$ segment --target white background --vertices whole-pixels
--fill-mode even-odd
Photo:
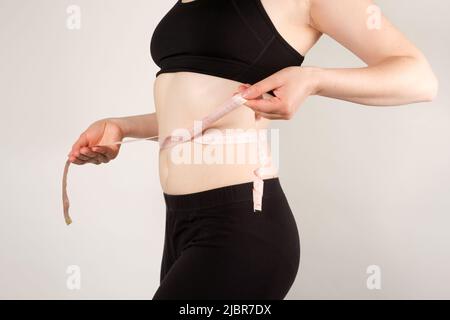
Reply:
[[[175,1],[73,0],[0,0],[0,153],[0,299],[151,299],[158,286],[164,233],[165,209],[158,177],[158,147],[153,141],[124,145],[119,157],[107,165],[72,166],[69,175],[69,193],[74,224],[66,228],[62,215],[61,179],[66,156],[76,138],[90,123],[101,118],[154,112],[152,90],[154,75],[158,69],[151,59],[149,49],[152,31]],[[440,0],[377,1],[386,16],[427,55],[440,81],[440,92],[436,102],[391,108],[365,107],[350,103],[317,97],[310,98],[291,121],[278,121],[272,126],[281,129],[280,179],[297,221],[301,239],[301,263],[299,273],[287,299],[333,298],[386,299],[450,298],[450,232],[450,150],[448,141],[450,136],[449,88],[448,2]],[[330,38],[324,37],[308,54],[304,64],[328,67],[362,67],[362,62]],[[72,4],[80,5],[82,12],[82,29],[75,32],[66,28],[66,8]],[[366,268],[370,265],[379,265],[382,272],[382,290],[368,290]],[[70,264],[81,267],[81,290],[68,290],[66,269]]]

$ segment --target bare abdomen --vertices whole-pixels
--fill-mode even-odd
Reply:
[[[259,167],[256,142],[208,145],[191,142],[187,142],[168,149],[160,150],[159,164],[160,182],[164,192],[170,194],[183,194],[197,192],[234,184],[253,181],[254,175],[254,170]],[[160,139],[172,134],[174,129],[194,127],[194,121],[203,118],[229,98],[237,91],[238,82],[207,75],[185,72],[161,74],[156,80],[154,89],[155,103],[158,121]],[[269,120],[265,119],[255,122],[254,113],[250,108],[242,106],[228,114],[213,125],[216,134],[251,134],[257,130],[267,128]],[[272,168],[269,178],[276,176],[276,168]]]

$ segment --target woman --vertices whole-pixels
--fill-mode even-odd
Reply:
[[[154,31],[151,46],[152,57],[161,68],[157,75],[154,88],[156,113],[120,118],[110,118],[97,121],[82,133],[69,154],[69,160],[78,165],[107,163],[118,156],[120,145],[97,147],[128,137],[142,138],[152,136],[167,137],[177,128],[191,127],[194,120],[201,119],[238,91],[246,99],[246,108],[237,108],[213,124],[213,128],[223,131],[227,129],[266,128],[271,120],[291,119],[307,97],[317,95],[373,106],[391,106],[432,100],[436,96],[438,84],[429,64],[421,52],[393,27],[370,0],[331,1],[327,0],[178,0]],[[252,195],[255,163],[174,163],[170,148],[160,150],[160,181],[167,207],[165,244],[161,268],[161,283],[153,299],[283,299],[294,281],[299,267],[300,245],[296,223],[279,182],[276,170],[261,177],[264,182],[261,211],[255,213]],[[305,55],[323,34],[327,34],[351,51],[368,65],[363,68],[328,69],[301,65]],[[251,142],[245,145],[249,153],[255,152]],[[189,149],[197,147],[190,141],[182,144]]]

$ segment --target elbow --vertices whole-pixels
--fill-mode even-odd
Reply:
[[[431,76],[426,80],[426,84],[424,86],[423,101],[426,102],[431,102],[435,100],[438,94],[439,88],[439,82],[435,75],[431,72]]]
[[[431,102],[435,100],[438,94],[439,90],[439,82],[434,73],[430,71],[428,75],[421,78],[418,87],[419,88],[418,92],[419,96],[418,95],[419,102]]]
[[[418,91],[417,89],[418,98],[419,102],[430,102],[434,101],[437,97],[439,89],[439,82],[436,76],[427,61],[423,59],[422,63],[419,64],[420,66],[418,74],[418,79],[420,79],[417,84]]]

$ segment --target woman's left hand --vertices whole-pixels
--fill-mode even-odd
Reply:
[[[255,111],[255,117],[257,120],[262,117],[274,120],[280,119],[287,120],[292,119],[295,113],[308,96],[317,94],[318,86],[317,67],[288,67],[281,70],[253,85],[244,84],[239,86],[238,90],[248,101],[244,104]],[[266,99],[262,98],[263,94],[273,90],[275,96]]]

